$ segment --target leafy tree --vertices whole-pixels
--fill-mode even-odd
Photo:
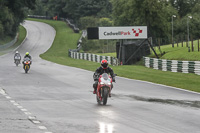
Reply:
[[[47,4],[48,0],[36,0],[36,5],[35,3],[36,8],[33,10],[29,10],[29,14],[39,15],[44,16],[48,15],[47,12]]]
[[[35,1],[36,0],[0,0],[0,17],[1,29],[1,33],[3,30],[3,35],[7,36],[14,36],[16,33],[18,29],[19,24],[23,21],[26,16],[26,10],[27,8],[34,9]]]
[[[194,38],[199,39],[200,35],[200,2],[198,3],[196,3],[194,7],[193,9],[192,7],[192,11],[191,14],[193,17],[191,21],[192,26],[191,27],[191,32]]]
[[[111,5],[109,1],[109,0],[79,0],[73,1],[75,0],[66,0],[66,4],[64,8],[63,9],[63,13],[64,11],[67,15],[68,13],[68,17],[73,19],[77,21],[82,17],[89,16],[105,16],[111,13]],[[105,13],[106,11],[106,14],[102,14]]]
[[[59,17],[66,17],[67,15],[63,10],[63,9],[65,6],[67,2],[67,0],[49,0],[48,2],[47,9],[48,13],[50,16],[54,16],[57,15]]]
[[[110,18],[96,18],[92,16],[87,16],[85,17],[80,18],[79,23],[79,28],[82,29],[88,29],[86,28],[91,27],[106,26],[113,26],[113,20],[112,22]]]
[[[192,9],[196,4],[197,2],[198,4],[198,0],[169,0],[169,1],[173,7],[177,10],[179,15],[181,18],[188,14],[189,13],[191,13]]]
[[[2,33],[3,31],[2,36],[5,35],[12,35],[13,33],[13,28],[12,26],[14,25],[14,21],[12,12],[7,8],[9,7],[2,7],[2,11],[0,13],[0,22],[2,26],[1,27],[1,31]]]
[[[3,27],[2,22],[0,22],[0,36],[3,36],[4,28]]]
[[[113,0],[111,1],[112,3],[113,10],[112,14],[114,22],[115,25],[117,26],[121,25],[125,25],[128,26],[133,24],[136,19],[133,8],[132,7],[135,3],[134,1],[126,0]]]
[[[179,17],[177,18],[174,24],[174,34],[176,38],[180,37],[185,39],[183,40],[188,40],[186,39],[187,37],[187,21],[189,21],[190,35],[191,36],[195,39],[199,39],[200,35],[200,24],[199,26],[200,20],[200,4],[198,3],[196,3],[194,7],[193,7],[191,12],[186,14],[186,15],[181,18]],[[189,19],[188,16],[192,16],[192,19]]]
[[[115,24],[115,25],[128,26],[142,26],[146,25],[148,28],[148,36],[151,37],[166,38],[164,37],[169,36],[171,17],[171,11],[175,12],[172,7],[168,2],[164,2],[156,0],[112,0],[113,8],[113,17]]]
[[[110,18],[100,18],[97,24],[99,26],[113,26],[113,20],[112,22]]]
[[[98,19],[91,16],[88,16],[80,18],[79,23],[79,28],[82,29],[87,29],[89,27],[96,27],[97,25],[97,23]]]

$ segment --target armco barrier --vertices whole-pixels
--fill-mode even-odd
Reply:
[[[71,23],[69,19],[65,18],[62,18],[58,17],[57,20],[59,20],[66,21],[68,24],[70,28],[72,28],[75,33],[79,33],[79,28],[75,26],[77,25]],[[53,20],[53,17],[46,16],[34,15],[28,15],[29,18],[33,18],[44,19]]]
[[[69,57],[76,59],[82,59],[95,62],[99,62],[100,63],[102,59],[106,59],[108,62],[108,64],[113,65],[117,65],[118,63],[118,59],[114,57],[106,56],[102,56],[89,53],[82,53],[71,51],[69,49]]]
[[[200,61],[183,61],[173,60],[159,59],[147,57],[143,57],[144,59],[144,64],[146,67],[155,69],[165,71],[177,72],[188,73],[194,73],[198,75],[200,75]]]
[[[8,43],[4,44],[5,45],[0,45],[0,50],[3,50],[8,48],[12,46],[17,42],[18,34],[17,32],[17,34],[13,40]]]

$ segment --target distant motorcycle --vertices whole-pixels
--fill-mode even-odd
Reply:
[[[106,73],[103,73],[103,74],[99,76],[97,90],[96,96],[98,104],[102,104],[102,102],[104,106],[105,105],[107,104],[107,100],[110,92],[111,90],[112,80],[111,76]]]
[[[30,68],[31,62],[30,58],[24,58],[23,63],[24,66],[23,67],[25,71],[26,74],[28,72]]]
[[[15,56],[14,58],[16,66],[18,66],[20,63],[21,57],[19,56]]]

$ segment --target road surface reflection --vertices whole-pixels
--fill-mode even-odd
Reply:
[[[113,125],[112,124],[108,124],[101,122],[99,124],[100,132],[98,133],[113,133]]]

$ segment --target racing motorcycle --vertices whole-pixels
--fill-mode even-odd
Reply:
[[[96,97],[98,104],[102,104],[102,102],[104,106],[105,105],[107,104],[107,101],[109,94],[111,90],[112,83],[112,79],[111,76],[106,73],[103,73],[103,74],[99,76],[98,82],[97,89]]]
[[[16,66],[18,66],[20,63],[21,57],[19,56],[15,56],[14,58]]]
[[[24,58],[23,62],[24,66],[23,67],[25,71],[26,74],[28,71],[29,71],[31,62],[30,58],[26,57],[27,58]]]

